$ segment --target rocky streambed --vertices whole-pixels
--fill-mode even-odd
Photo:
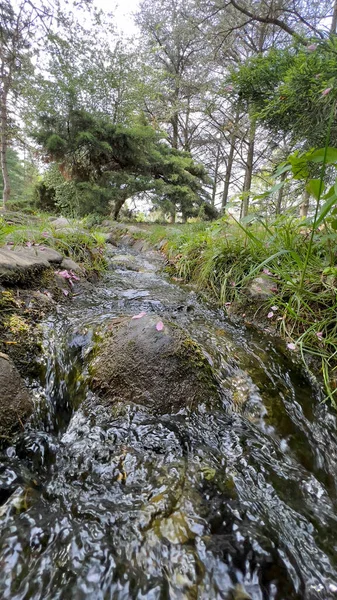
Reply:
[[[320,402],[320,393],[300,367],[292,364],[273,338],[229,323],[219,311],[200,302],[194,290],[170,282],[163,272],[164,258],[139,243],[129,246],[131,239],[122,239],[121,246],[108,246],[109,270],[103,279],[49,310],[42,322],[41,352],[38,371],[26,378],[29,396],[26,424],[2,450],[0,476],[1,517],[0,522],[1,597],[8,599],[181,599],[323,600],[337,597],[336,415]],[[0,355],[7,365],[10,380],[11,361]],[[15,386],[20,397],[21,382]]]

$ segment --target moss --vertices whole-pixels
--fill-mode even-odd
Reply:
[[[193,368],[199,381],[209,386],[209,390],[216,391],[217,389],[214,377],[215,377],[214,372],[209,362],[205,356],[199,344],[191,338],[187,337],[181,340],[178,352],[186,365]]]

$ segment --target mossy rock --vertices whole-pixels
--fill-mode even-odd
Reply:
[[[177,412],[184,408],[195,409],[201,404],[211,407],[220,401],[216,382],[210,365],[199,346],[180,329],[167,322],[163,325],[157,316],[145,316],[140,318],[120,320],[112,324],[109,332],[97,346],[95,358],[91,366],[91,387],[99,396],[103,404],[110,405],[133,403],[141,405],[152,413],[164,414]]]
[[[33,401],[20,375],[11,359],[6,354],[0,353],[0,387],[1,391],[0,412],[0,446],[10,442],[12,436],[17,430],[22,429],[23,425],[26,420],[33,412]]]

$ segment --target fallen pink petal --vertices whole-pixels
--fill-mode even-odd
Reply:
[[[71,279],[75,281],[80,281],[80,278],[72,271],[70,271]]]
[[[132,317],[132,321],[133,320],[139,319],[145,316],[146,314],[146,312],[142,312]]]
[[[316,51],[317,47],[317,44],[312,44],[308,46],[307,45],[307,49],[309,52],[313,52]]]
[[[271,309],[273,311],[277,311],[278,309],[278,307],[276,306],[272,306]]]
[[[64,296],[68,296],[69,295],[69,291],[64,289],[62,291],[64,295]]]
[[[326,96],[331,92],[332,88],[327,88],[322,92],[322,96]]]
[[[322,339],[323,337],[323,332],[317,332],[316,335],[319,339]]]
[[[270,311],[267,316],[268,319],[270,319],[274,316],[274,312]]]
[[[62,277],[66,279],[71,279],[71,274],[66,270],[62,270],[64,271],[58,271],[57,274]]]
[[[164,329],[164,325],[162,321],[159,321],[156,325],[156,330],[158,331],[162,331]]]
[[[287,348],[291,350],[296,350],[296,345],[293,343],[287,343]]]

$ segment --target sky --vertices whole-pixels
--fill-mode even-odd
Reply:
[[[132,14],[134,12],[136,12],[139,6],[139,0],[122,0],[115,2],[111,2],[111,0],[95,0],[95,5],[107,12],[111,12],[115,17],[115,22],[118,30],[126,36],[131,36],[137,34],[137,29],[133,21]]]

